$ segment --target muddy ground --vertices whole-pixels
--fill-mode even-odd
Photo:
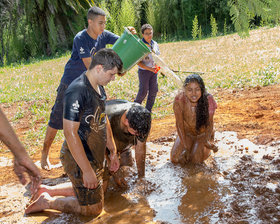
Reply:
[[[218,108],[215,115],[216,143],[219,148],[219,153],[213,154],[203,165],[183,167],[174,166],[169,160],[169,155],[176,133],[174,116],[154,120],[149,140],[147,153],[146,178],[140,181],[132,177],[130,181],[130,187],[126,190],[120,190],[112,183],[106,196],[105,212],[97,219],[78,217],[49,210],[45,212],[30,216],[24,216],[24,207],[29,200],[28,193],[25,188],[19,185],[10,165],[11,153],[0,153],[0,164],[8,165],[0,168],[1,175],[0,180],[0,223],[150,223],[270,223],[280,223],[280,183],[280,160],[279,156],[280,148],[280,85],[240,90],[216,90],[212,92],[218,103]],[[66,181],[61,167],[48,172],[42,170],[43,182],[50,185]],[[51,163],[58,163],[59,152],[61,143],[56,143],[51,150]],[[36,152],[33,157],[35,162],[40,159],[40,153]],[[12,108],[2,108],[9,113]]]

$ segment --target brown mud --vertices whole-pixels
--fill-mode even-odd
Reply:
[[[242,90],[216,90],[212,92],[218,103],[218,108],[215,115],[216,143],[219,148],[218,152],[214,154],[201,165],[181,167],[173,165],[169,160],[169,155],[176,133],[174,116],[154,120],[147,149],[146,176],[145,180],[137,180],[133,174],[127,190],[120,190],[111,183],[105,199],[105,212],[96,219],[79,217],[50,210],[34,215],[24,216],[24,208],[29,199],[27,190],[19,184],[12,170],[12,166],[0,167],[1,174],[0,181],[0,223],[155,223],[280,223],[280,160],[279,156],[280,148],[280,85],[265,87],[259,87]],[[42,171],[43,183],[53,185],[59,182],[68,181],[63,175],[62,167],[51,171]],[[52,147],[50,156],[52,163],[59,163],[59,152],[61,143],[57,143]],[[39,148],[33,157],[34,162],[40,160]],[[11,153],[1,152],[0,157],[12,158]],[[9,160],[3,159],[3,163],[9,165]],[[15,125],[15,131],[20,130],[20,126]],[[6,113],[7,109],[11,113],[10,108],[3,108]]]

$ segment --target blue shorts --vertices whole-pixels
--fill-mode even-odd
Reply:
[[[68,86],[67,84],[61,83],[57,89],[57,95],[54,106],[53,105],[52,110],[50,115],[50,119],[48,125],[52,128],[59,130],[62,130],[63,128],[63,104],[64,94]]]

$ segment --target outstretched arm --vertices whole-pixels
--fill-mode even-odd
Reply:
[[[19,140],[1,109],[0,110],[0,140],[10,149],[13,154],[15,158],[14,163],[14,170],[19,179],[22,184],[26,184],[27,180],[25,175],[26,173],[28,174],[31,181],[31,191],[32,193],[37,190],[38,187],[40,183],[41,178],[39,170],[34,164],[33,162],[26,151],[24,147]]]
[[[176,123],[176,127],[180,140],[184,147],[185,148],[187,148],[186,137],[185,129],[184,128],[183,111],[183,105],[181,101],[182,101],[181,97],[177,96],[176,97],[173,104],[173,110],[175,115]]]
[[[144,142],[140,142],[142,141],[137,140],[137,142],[135,150],[135,156],[136,162],[138,173],[138,177],[144,177],[145,175],[145,166],[146,150],[146,141]]]
[[[211,94],[208,94],[207,99],[208,97],[208,101],[209,107],[208,106],[209,114],[209,125],[206,130],[206,136],[207,145],[205,145],[209,148],[211,148],[215,147],[214,145],[210,143],[211,141],[211,137],[213,132],[214,126],[214,115],[215,111],[217,108],[217,104],[214,98]]]

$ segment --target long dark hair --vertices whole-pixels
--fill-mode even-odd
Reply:
[[[198,83],[199,87],[200,85],[201,92],[201,96],[199,100],[198,101],[196,109],[196,131],[199,132],[200,128],[204,126],[207,127],[209,124],[209,117],[208,104],[208,100],[207,96],[208,94],[205,89],[205,85],[203,79],[197,74],[191,74],[186,78],[184,82],[183,87],[186,87],[189,83],[194,82]]]

